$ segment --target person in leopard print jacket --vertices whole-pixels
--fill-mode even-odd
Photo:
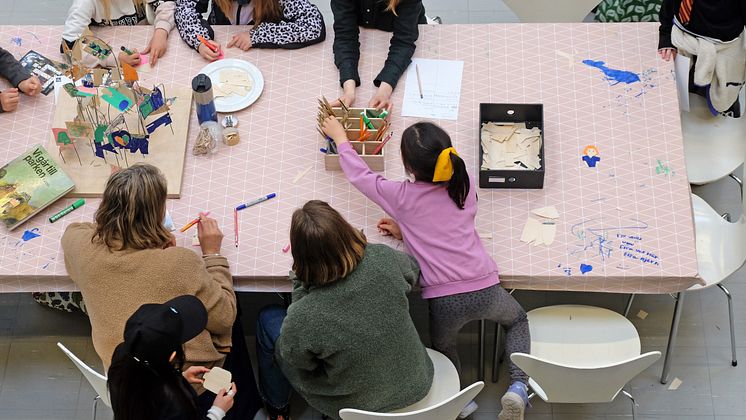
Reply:
[[[215,42],[215,35],[211,25],[254,25],[250,30],[233,35],[227,43],[228,48],[235,47],[245,51],[251,48],[273,48],[296,49],[322,42],[326,35],[324,20],[318,8],[307,0],[178,0],[175,15],[176,24],[182,39],[191,47],[195,49],[208,61],[215,61],[221,55],[219,43]],[[207,20],[202,18],[202,13],[206,13],[209,1],[213,4]],[[213,48],[209,48],[199,41],[199,35],[207,40]]]

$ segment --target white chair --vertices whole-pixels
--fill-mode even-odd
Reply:
[[[416,403],[390,413],[378,413],[352,409],[342,409],[339,414],[343,420],[356,420],[386,418],[408,419],[415,420],[421,419],[442,420],[453,420],[460,412],[483,388],[483,382],[477,382],[460,392],[460,381],[458,372],[452,362],[443,354],[431,349],[426,349],[433,364],[434,372],[432,385],[427,395]]]
[[[632,400],[632,413],[635,418],[635,400],[623,388],[629,381],[658,360],[662,354],[657,351],[640,354],[641,347],[638,333],[630,321],[616,312],[602,308],[580,305],[559,305],[535,309],[528,313],[531,336],[531,354],[513,353],[510,357],[515,364],[530,376],[529,387],[543,400],[550,403],[591,403],[612,402],[620,392]]]
[[[478,381],[447,399],[437,404],[414,411],[407,412],[387,413],[379,413],[353,409],[344,409],[340,410],[339,415],[342,420],[367,420],[388,419],[411,420],[454,420],[465,406],[478,395],[484,386],[484,382]]]
[[[689,94],[690,112],[681,111],[681,121],[687,172],[690,184],[701,185],[716,181],[729,175],[741,185],[742,181],[732,173],[744,162],[746,151],[746,121],[742,118],[731,118],[711,115],[705,99],[695,94]]]
[[[549,23],[572,22],[581,22],[595,6],[597,6],[600,0],[512,0],[503,0],[506,5],[513,11],[522,23]]]
[[[86,364],[62,344],[58,341],[57,345],[76,366],[87,380],[97,394],[97,395],[94,399],[92,413],[92,419],[95,420],[97,412],[97,406],[99,400],[109,407],[111,407],[111,403],[107,385],[107,378],[94,370]]]

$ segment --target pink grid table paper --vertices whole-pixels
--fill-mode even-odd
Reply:
[[[449,134],[475,180],[478,176],[479,103],[543,103],[546,181],[542,190],[479,189],[477,229],[498,267],[505,288],[657,294],[681,291],[698,282],[693,219],[672,65],[657,58],[657,23],[633,24],[518,24],[421,26],[416,57],[465,61],[458,121],[437,121]],[[291,213],[310,199],[326,200],[373,242],[384,242],[400,249],[404,246],[377,233],[376,222],[386,214],[348,183],[341,172],[325,172],[320,137],[316,131],[317,97],[333,100],[341,93],[332,51],[333,32],[329,26],[325,43],[297,50],[225,50],[226,57],[247,60],[260,68],[266,83],[258,102],[238,113],[241,142],[233,148],[220,143],[215,154],[195,157],[191,152],[199,129],[195,115],[190,123],[181,199],[169,200],[167,206],[178,228],[208,210],[225,232],[222,252],[229,259],[238,291],[290,291],[287,275],[292,263],[291,253],[282,251],[288,242]],[[46,219],[75,200],[62,199],[12,232],[0,231],[0,292],[75,290],[65,270],[59,239],[68,224],[92,219],[100,201],[89,198],[84,206],[51,225]],[[8,162],[35,144],[47,144],[51,130],[54,94],[34,98],[22,97],[18,111],[0,115],[0,163]],[[139,69],[141,82],[187,86],[206,62],[173,32],[166,55],[151,69],[148,64]],[[58,61],[61,26],[0,26],[0,44],[19,58],[31,49]],[[379,31],[361,30],[360,86],[355,106],[366,106],[375,89],[371,83],[385,61],[391,34]],[[554,205],[559,212],[556,238],[552,246],[530,246],[519,240],[531,210]],[[390,119],[395,136],[387,146],[385,176],[398,180],[406,179],[398,150],[402,131],[418,119],[400,117],[406,78],[402,78],[393,96],[395,106]],[[146,27],[117,27],[95,32],[114,47],[145,48],[151,29]],[[239,204],[275,192],[277,197],[240,212],[240,241],[238,249],[233,244],[233,208]],[[592,169],[580,158],[586,145],[596,145],[601,159]],[[241,27],[215,27],[217,40],[223,44]],[[178,245],[192,248],[192,230],[175,234]],[[41,236],[23,241],[24,231],[36,228]]]

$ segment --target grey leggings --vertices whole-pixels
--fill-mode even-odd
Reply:
[[[507,356],[515,352],[530,353],[530,335],[528,321],[526,313],[517,301],[498,284],[487,288],[476,291],[429,299],[430,319],[430,334],[433,348],[447,356],[454,364],[460,373],[460,362],[457,351],[457,334],[465,324],[471,321],[483,319],[491,320],[500,324],[506,331],[505,347]],[[512,381],[528,382],[528,376],[510,361],[509,370]]]

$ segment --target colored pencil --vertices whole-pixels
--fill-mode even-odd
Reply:
[[[378,153],[380,153],[384,146],[393,136],[394,132],[392,130],[388,135],[381,143],[381,144],[374,149],[373,155],[378,155]]]
[[[234,224],[235,242],[235,246],[238,247],[239,230],[238,223],[238,210],[234,209]]]
[[[416,74],[418,85],[420,97],[421,99],[425,98],[423,96],[423,92],[420,74],[419,67],[417,63],[415,66]]]
[[[190,222],[180,229],[180,232],[184,232],[196,224],[200,222],[201,218],[201,217],[205,217],[209,215],[211,213],[209,212],[205,212],[202,216],[198,217]]]

